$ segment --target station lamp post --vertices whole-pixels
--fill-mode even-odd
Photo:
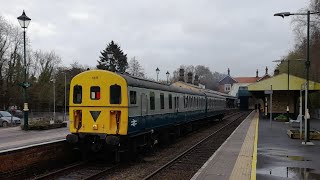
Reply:
[[[157,83],[158,81],[158,76],[160,71],[158,67],[156,68],[157,78]]]
[[[64,87],[65,85],[64,90],[64,121],[66,121],[67,113],[67,79],[66,81],[67,77],[67,73],[65,69],[64,74]]]
[[[170,73],[167,71],[166,73],[167,79],[167,83],[168,85],[168,81]]]
[[[22,84],[22,86],[24,90],[24,109],[24,129],[27,130],[28,130],[28,111],[27,94],[27,89],[30,85],[31,84],[27,82],[27,74],[26,57],[26,29],[28,26],[31,20],[25,13],[24,10],[22,14],[22,15],[17,18],[21,27],[24,31],[23,30],[24,44],[24,81]]]
[[[53,83],[53,112],[54,110],[53,115],[53,119],[55,122],[56,114],[55,107],[56,109],[55,100],[55,93],[56,95],[55,86],[56,80],[54,76],[52,80],[51,80]]]
[[[316,11],[315,12],[309,11],[305,12],[307,13],[298,13],[282,12],[274,14],[274,16],[278,16],[283,18],[288,16],[295,15],[302,15],[307,16],[307,57],[305,65],[306,67],[306,77],[307,79],[305,91],[306,93],[306,98],[308,93],[309,87],[309,77],[310,59],[310,20],[310,15],[313,14],[319,14],[320,12]],[[306,100],[305,107],[305,119],[307,126],[304,128],[306,129],[305,136],[305,141],[306,145],[309,141],[310,143],[310,121],[306,119],[308,118],[306,116],[308,113],[307,102],[307,98]]]

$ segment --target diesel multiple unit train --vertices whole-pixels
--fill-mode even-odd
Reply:
[[[70,121],[70,134],[67,135],[67,141],[73,143],[80,145],[93,151],[98,151],[104,148],[111,147],[123,147],[136,149],[141,146],[154,146],[161,138],[166,137],[173,133],[179,134],[184,128],[195,122],[200,121],[208,117],[214,117],[222,119],[226,109],[226,103],[227,99],[232,97],[213,91],[205,90],[194,90],[167,85],[126,75],[103,70],[89,70],[79,74],[72,79],[70,86],[70,99],[69,103]]]

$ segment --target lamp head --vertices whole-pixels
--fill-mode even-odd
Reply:
[[[27,28],[31,20],[28,16],[26,16],[24,9],[22,15],[17,18],[21,27],[23,28]]]
[[[274,16],[279,16],[283,18],[286,16],[288,16],[293,15],[289,12],[281,12],[279,13],[275,13]]]

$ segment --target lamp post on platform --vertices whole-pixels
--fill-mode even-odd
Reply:
[[[167,71],[166,73],[167,79],[167,83],[168,85],[168,81],[170,73]]]
[[[158,76],[160,71],[158,67],[156,68],[157,78],[157,83],[158,81]]]
[[[27,81],[27,73],[26,56],[26,29],[28,26],[31,20],[28,16],[27,17],[24,11],[23,11],[22,15],[17,18],[21,27],[24,31],[23,30],[24,44],[24,81],[22,84],[22,86],[24,90],[24,97],[23,95],[24,101],[24,110],[23,108],[24,114],[24,129],[27,130],[28,130],[28,114],[29,108],[28,110],[27,95],[27,89],[30,85]]]
[[[64,121],[66,121],[67,113],[67,104],[66,106],[67,100],[67,85],[66,81],[67,77],[66,79],[67,73],[65,70],[64,75],[64,87],[65,85],[64,90]]]
[[[283,18],[288,16],[295,15],[302,15],[307,16],[307,55],[306,55],[307,57],[305,65],[306,65],[306,77],[307,79],[305,91],[307,98],[309,88],[309,78],[310,60],[310,15],[313,14],[319,14],[320,12],[316,11],[315,12],[309,11],[305,12],[307,13],[298,13],[282,12],[274,14],[274,16],[278,16]],[[305,136],[305,140],[304,144],[306,144],[310,143],[310,122],[308,119],[307,115],[309,114],[307,106],[307,99],[305,101],[305,119],[306,125],[305,130],[306,128]]]
[[[55,86],[56,80],[54,76],[52,80],[51,80],[53,83],[53,120],[55,121],[56,114],[55,107],[56,107],[55,102],[55,92],[56,94],[55,90]]]

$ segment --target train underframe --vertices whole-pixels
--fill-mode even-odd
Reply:
[[[101,134],[83,133],[67,134],[67,141],[72,144],[74,144],[76,149],[80,150],[83,159],[89,159],[92,155],[107,158],[105,159],[110,159],[110,154],[114,154],[111,157],[113,161],[120,162],[120,157],[124,157],[127,159],[134,159],[139,152],[146,151],[152,151],[157,145],[165,146],[176,140],[178,138],[184,135],[202,127],[206,124],[213,121],[217,120],[222,120],[225,114],[219,114],[219,115],[212,117],[199,121],[192,121],[187,123],[181,124],[176,124],[168,126],[161,127],[154,129],[147,130],[138,134],[126,135],[113,135]]]

